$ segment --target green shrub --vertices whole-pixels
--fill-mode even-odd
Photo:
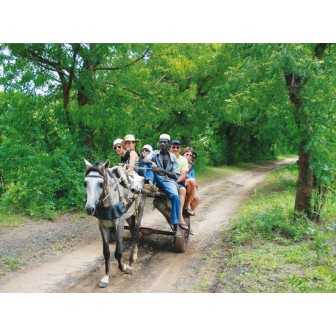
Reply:
[[[239,244],[256,239],[263,239],[280,242],[284,244],[301,240],[309,234],[312,223],[307,218],[303,217],[299,218],[294,221],[293,211],[295,198],[295,174],[292,173],[295,167],[292,166],[282,169],[271,175],[265,181],[263,187],[255,191],[253,196],[249,200],[240,210],[238,215],[238,219],[235,223],[231,236],[232,241]]]
[[[18,168],[17,181],[11,183],[2,198],[1,206],[5,207],[9,206],[19,212],[37,218],[54,218],[58,212],[66,210],[75,210],[80,208],[83,204],[85,197],[83,185],[83,170],[79,172],[78,163],[74,164],[63,150],[60,149],[51,154],[43,154],[36,156],[36,160],[30,162],[26,165]]]
[[[225,267],[219,278],[219,283],[223,291],[246,292],[275,292],[332,293],[336,292],[336,268],[335,251],[336,241],[335,204],[331,204],[335,196],[330,192],[326,208],[328,215],[322,224],[317,224],[309,220],[303,215],[293,220],[294,214],[296,166],[290,166],[271,174],[240,210],[234,221],[231,233],[226,231],[224,240],[228,241],[229,255],[225,261]]]

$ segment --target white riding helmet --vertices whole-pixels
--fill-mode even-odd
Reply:
[[[119,138],[117,139],[113,142],[113,147],[117,144],[122,144],[123,142],[123,140]]]
[[[151,153],[153,150],[153,149],[151,145],[147,144],[145,145],[141,148],[141,150],[144,149],[148,149]]]

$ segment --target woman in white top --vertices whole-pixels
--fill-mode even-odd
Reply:
[[[124,139],[123,144],[125,148],[129,153],[129,160],[125,163],[128,165],[126,171],[128,174],[132,176],[134,172],[134,169],[136,164],[139,160],[140,156],[138,152],[136,150],[136,146],[140,140],[136,139],[135,139],[134,135],[131,134],[127,134]]]

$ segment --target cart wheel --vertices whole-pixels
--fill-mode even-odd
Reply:
[[[174,236],[174,246],[175,252],[177,252],[182,253],[186,251],[188,245],[189,235],[189,230],[185,230],[181,228],[180,227],[181,236],[179,237]],[[184,218],[188,226],[189,224],[189,229],[190,227],[190,219],[188,218]]]

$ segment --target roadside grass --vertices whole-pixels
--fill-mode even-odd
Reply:
[[[200,171],[196,173],[197,182],[200,184],[210,182],[219,178],[225,177],[241,171],[247,170],[259,167],[259,166],[273,161],[267,160],[262,160],[255,162],[246,162],[238,163],[234,165],[230,166],[220,166],[216,167],[210,166],[206,166]],[[287,156],[281,156],[276,160],[283,160],[290,157],[297,157],[294,155],[289,155]]]
[[[0,259],[0,274],[6,271],[15,271],[19,269],[20,267],[20,262],[19,257],[5,257]]]
[[[21,225],[25,222],[26,217],[20,214],[18,214],[14,211],[15,212],[10,211],[7,207],[7,209],[0,209],[0,228],[3,227],[11,228],[20,226]]]
[[[196,175],[197,182],[200,184],[206,183],[217,179],[231,175],[238,171],[242,170],[242,168],[238,166],[224,166],[216,167],[206,166],[201,172],[197,172]]]
[[[336,205],[331,196],[325,209],[328,209],[327,220],[319,226],[305,218],[301,218],[294,223],[293,218],[293,213],[295,197],[295,184],[297,176],[297,168],[293,165],[278,170],[267,177],[264,182],[241,208],[232,223],[232,229],[223,233],[223,240],[226,247],[219,256],[210,255],[214,263],[221,257],[222,263],[216,286],[212,291],[218,292],[293,293],[329,293],[336,292]]]

